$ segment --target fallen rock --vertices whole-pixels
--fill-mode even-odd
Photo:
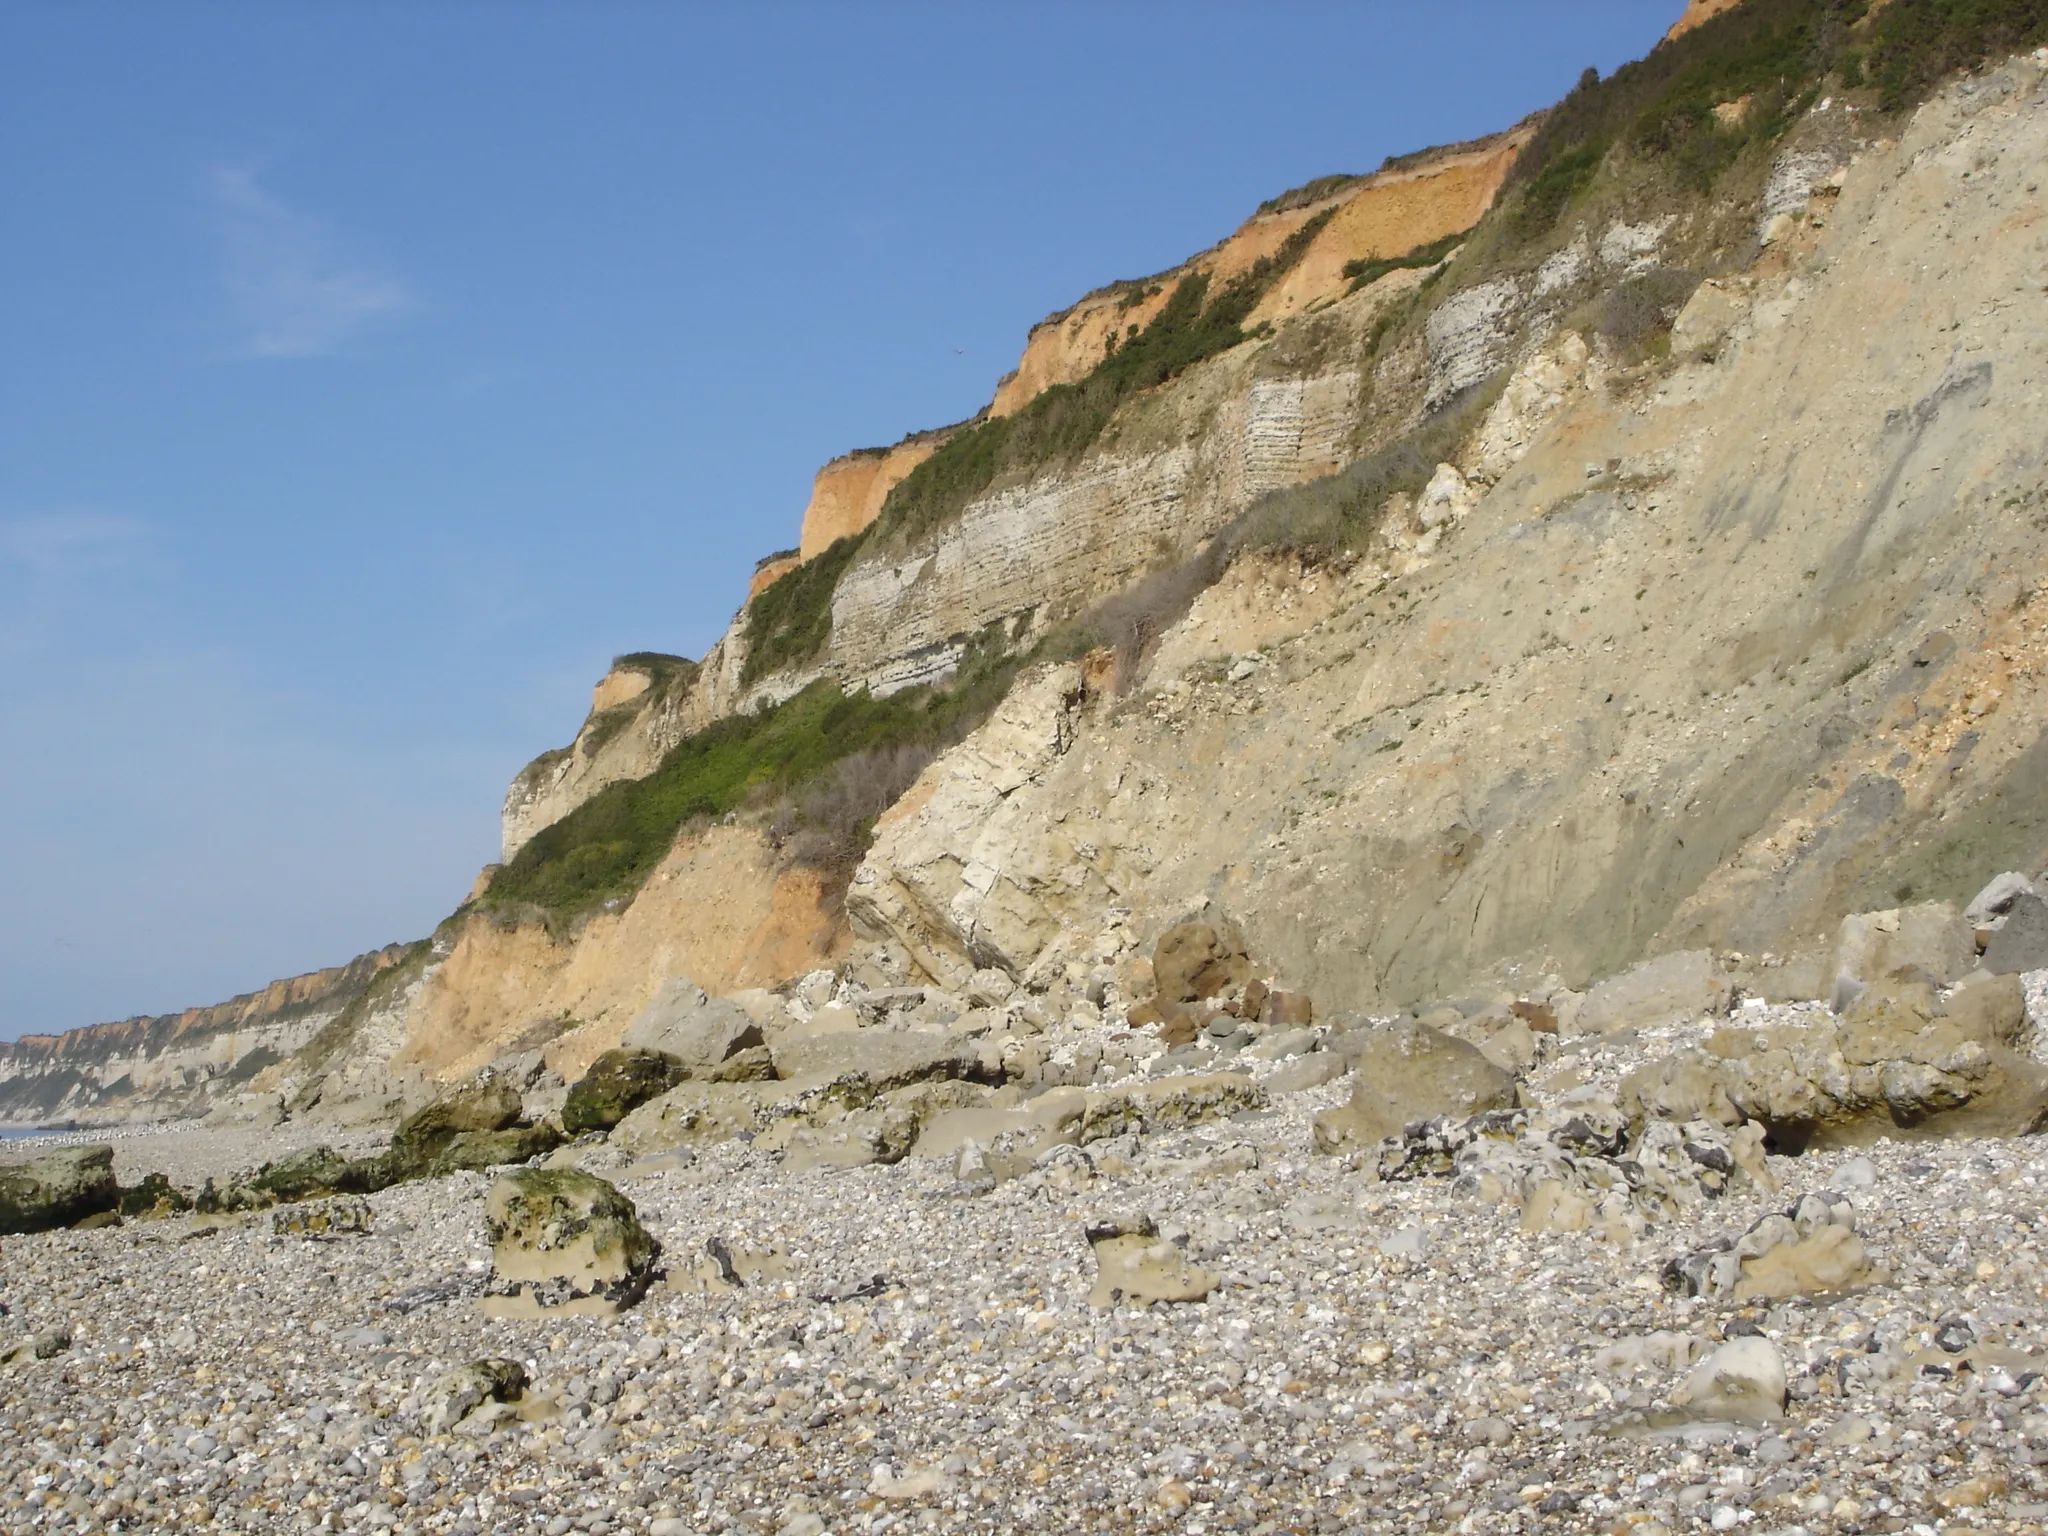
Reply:
[[[1144,1134],[1173,1130],[1267,1107],[1266,1093],[1250,1075],[1225,1072],[1166,1077],[1128,1087],[1086,1094],[1077,1138],[1084,1143],[1132,1134]]]
[[[1687,1050],[1648,1063],[1625,1077],[1618,1092],[1622,1108],[1638,1125],[1652,1118],[1705,1117],[1731,1123],[1747,1118],[1764,1124],[1777,1151],[1797,1152],[1810,1146],[1857,1145],[1883,1136],[2026,1135],[2048,1121],[2048,1070],[1995,1038],[2010,1022],[2010,993],[1978,993],[1975,985],[1961,991],[1962,1011],[1945,1015],[1929,984],[1888,978],[1860,991],[1853,1006],[1836,1022],[1759,1030],[1724,1029],[1705,1050]]]
[[[561,1145],[563,1138],[549,1125],[511,1127],[496,1131],[476,1131],[459,1133],[446,1144],[424,1171],[426,1176],[437,1177],[464,1170],[477,1171],[528,1161],[547,1154]]]
[[[1181,1248],[1160,1238],[1156,1224],[1149,1216],[1107,1219],[1091,1223],[1084,1231],[1097,1263],[1097,1278],[1089,1300],[1096,1308],[1109,1308],[1128,1301],[1142,1305],[1155,1301],[1186,1302],[1204,1300],[1220,1281],[1220,1275],[1193,1263]]]
[[[766,1043],[760,1026],[744,1007],[728,999],[709,997],[702,988],[685,976],[665,979],[650,1002],[627,1029],[622,1045],[660,1052],[680,1061],[690,1074],[702,1076],[740,1051]]]
[[[1244,935],[1235,923],[1223,918],[1216,921],[1192,921],[1176,925],[1161,935],[1154,952],[1154,975],[1156,994],[1161,1003],[1192,1003],[1213,998],[1252,979],[1252,967]]]
[[[1980,933],[2000,927],[2017,897],[2025,895],[2038,897],[2039,893],[2032,881],[2022,874],[2008,871],[1996,875],[1987,883],[1964,909],[1965,920]]]
[[[107,1146],[55,1150],[23,1163],[0,1165],[0,1234],[39,1232],[67,1226],[118,1207],[121,1193],[113,1170],[113,1150]]]
[[[2048,902],[2031,893],[2016,895],[2010,904],[2002,924],[1992,936],[1983,955],[1983,967],[1995,974],[2011,974],[2048,968]]]
[[[459,1423],[485,1404],[518,1402],[530,1383],[526,1367],[517,1360],[493,1357],[474,1361],[448,1373],[427,1388],[420,1416],[421,1428],[430,1435],[451,1432]]]
[[[1845,916],[1839,930],[1834,961],[1834,1004],[1837,1012],[1845,1011],[1864,987],[1907,970],[1913,979],[1948,987],[1976,965],[1975,931],[1970,922],[1949,903],[1933,902],[1907,907]]]
[[[791,1034],[771,1046],[776,1073],[783,1079],[829,1078],[861,1074],[875,1093],[930,1080],[977,1078],[982,1072],[980,1054],[971,1044],[934,1031],[873,1028],[817,1034]]]
[[[570,1087],[562,1109],[562,1128],[572,1137],[600,1130],[608,1131],[633,1110],[670,1089],[689,1075],[689,1069],[679,1057],[657,1050],[632,1045],[605,1052],[594,1061],[585,1075]]]
[[[403,1121],[393,1136],[388,1156],[391,1181],[425,1175],[441,1152],[461,1133],[498,1131],[516,1124],[522,1111],[521,1095],[512,1083],[495,1075],[485,1075],[435,1100]]]
[[[488,1193],[484,1221],[493,1246],[493,1272],[483,1304],[486,1316],[504,1318],[564,1314],[611,1316],[639,1300],[651,1278],[659,1246],[640,1224],[633,1202],[604,1180],[574,1169],[524,1169],[499,1179]]]
[[[1517,1100],[1514,1079],[1470,1044],[1415,1022],[1406,1021],[1379,1029],[1349,1032],[1337,1038],[1333,1046],[1351,1065],[1357,1083],[1349,1103],[1316,1116],[1313,1134],[1317,1151],[1332,1153],[1399,1135],[1408,1123],[1444,1116],[1466,1116],[1512,1108]]]
[[[1789,1387],[1784,1361],[1777,1347],[1762,1337],[1744,1336],[1725,1343],[1699,1363],[1671,1399],[1693,1418],[1741,1423],[1768,1423],[1783,1417]]]
[[[1708,951],[1694,949],[1657,956],[1592,986],[1578,1010],[1573,1027],[1576,1034],[1605,1035],[1627,1027],[1653,1027],[1726,1011],[1732,987]]]

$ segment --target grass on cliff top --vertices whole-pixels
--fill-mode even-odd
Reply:
[[[616,783],[533,837],[493,880],[482,901],[489,908],[514,912],[535,907],[555,916],[574,916],[634,891],[668,852],[685,826],[797,795],[846,760],[915,749],[930,755],[964,736],[1000,702],[1019,663],[990,642],[974,646],[951,682],[909,689],[882,699],[821,680],[777,706],[722,719],[678,743],[647,778]],[[817,815],[838,815],[837,807],[820,806]],[[790,829],[804,824],[800,805]]]
[[[1096,443],[1123,402],[1248,339],[1245,323],[1262,297],[1299,260],[1330,217],[1327,211],[1306,221],[1275,251],[1215,291],[1208,273],[1184,275],[1152,322],[1112,338],[1104,358],[1082,381],[1050,387],[1013,414],[963,427],[892,489],[876,523],[862,534],[849,537],[768,588],[749,605],[743,684],[801,664],[821,653],[831,636],[831,598],[842,572],[869,541],[902,550],[947,525],[1001,476],[1022,474],[1076,461]]]

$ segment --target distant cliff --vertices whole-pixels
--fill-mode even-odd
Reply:
[[[204,1115],[242,1090],[264,1069],[286,1059],[335,1018],[383,971],[407,954],[409,946],[394,945],[362,955],[345,965],[284,979],[221,1004],[91,1026],[56,1035],[28,1035],[0,1046],[0,1124],[32,1126],[65,1121],[94,1125]]]

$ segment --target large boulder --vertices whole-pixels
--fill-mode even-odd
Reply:
[[[1630,1027],[1651,1027],[1726,1011],[1730,998],[1730,984],[1708,951],[1694,949],[1657,956],[1592,986],[1578,1011],[1573,1028],[1577,1034],[1606,1034]]]
[[[486,1196],[485,1225],[493,1245],[491,1277],[483,1303],[486,1316],[505,1318],[568,1314],[611,1316],[638,1301],[651,1279],[660,1247],[639,1222],[633,1202],[608,1182],[576,1169],[523,1169],[499,1179]]]
[[[1863,987],[1906,970],[1910,978],[1948,987],[1976,966],[1975,930],[1970,921],[1947,902],[1931,902],[1903,908],[1853,914],[1843,919],[1838,935],[1834,963],[1834,1001],[1838,1012],[1850,1006]]]
[[[671,977],[663,981],[653,999],[627,1029],[622,1045],[665,1053],[681,1062],[691,1075],[702,1076],[736,1053],[765,1043],[760,1025],[743,1006],[729,999],[712,997],[687,977]]]
[[[20,1164],[0,1165],[0,1234],[29,1233],[60,1228],[117,1208],[121,1193],[112,1168],[113,1150],[107,1146],[55,1150]]]
[[[1841,1020],[1811,1025],[1717,1032],[1706,1050],[1687,1050],[1647,1063],[1622,1081],[1620,1107],[1638,1125],[1657,1119],[1755,1120],[1765,1126],[1776,1149],[1793,1153],[1810,1146],[1857,1145],[1882,1137],[2028,1134],[2048,1123],[2048,1070],[2015,1050],[2012,1043],[2025,1020],[2010,978],[1996,978],[1962,987],[1944,1008],[1931,985],[1893,978],[1868,986]]]
[[[369,1193],[393,1181],[383,1176],[376,1160],[354,1161],[326,1145],[304,1149],[263,1165],[235,1182],[228,1203],[258,1207],[321,1198],[334,1195]]]
[[[1514,1107],[1517,1100],[1515,1080],[1473,1045],[1411,1020],[1384,1028],[1354,1031],[1337,1037],[1337,1048],[1352,1062],[1356,1083],[1350,1102],[1316,1116],[1313,1135],[1317,1150],[1330,1153],[1400,1135],[1408,1123],[1444,1116],[1467,1116]]]
[[[561,1115],[563,1128],[571,1137],[612,1128],[637,1107],[669,1090],[689,1075],[689,1068],[678,1058],[665,1052],[639,1047],[625,1047],[600,1054],[583,1077],[570,1088]]]
[[[522,1100],[518,1089],[505,1079],[491,1073],[459,1087],[406,1118],[394,1133],[388,1157],[393,1180],[423,1176],[450,1142],[463,1133],[501,1131],[516,1124],[522,1112]]]
[[[1252,968],[1244,935],[1237,925],[1227,919],[1183,922],[1162,933],[1154,953],[1154,978],[1157,997],[1162,1004],[1196,1002],[1215,997],[1252,979]]]

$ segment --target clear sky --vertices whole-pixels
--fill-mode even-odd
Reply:
[[[755,558],[793,543],[813,470],[832,455],[973,414],[1016,358],[1029,324],[1110,279],[1156,272],[1224,236],[1264,198],[1312,177],[1497,129],[1651,46],[1680,0],[1465,0],[1359,3],[533,4],[15,4],[0,10],[0,1038],[211,1001],[432,929],[495,854],[502,789],[525,760],[570,738],[611,655],[644,648],[700,654],[729,621]]]

